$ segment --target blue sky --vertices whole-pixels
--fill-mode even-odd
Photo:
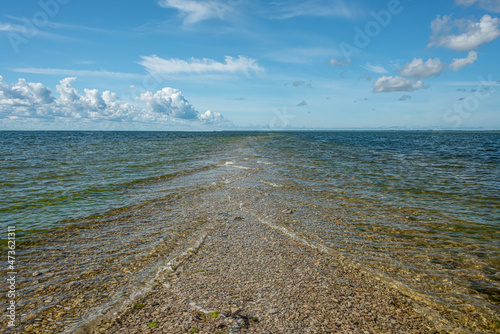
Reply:
[[[271,1],[223,0],[137,0],[125,1],[41,0],[4,2],[0,14],[0,130],[28,129],[145,130],[291,129],[405,128],[412,129],[500,129],[500,0],[494,0],[390,1],[344,0]]]

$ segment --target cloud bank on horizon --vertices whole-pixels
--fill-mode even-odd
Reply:
[[[498,67],[500,27],[500,0],[446,0],[431,7],[411,0],[386,0],[375,3],[364,0],[299,0],[275,2],[235,0],[158,0],[148,4],[132,1],[122,9],[134,19],[112,15],[112,5],[91,0],[86,4],[57,0],[42,0],[30,7],[12,2],[5,6],[5,14],[0,20],[0,45],[4,51],[0,56],[0,124],[0,129],[171,129],[258,128],[331,128],[405,127],[410,128],[500,127],[500,116],[496,107],[500,102],[494,88],[500,85]],[[106,23],[90,25],[80,14],[92,7],[93,21]],[[181,91],[195,102],[190,104]],[[476,97],[478,91],[488,93]]]
[[[101,93],[96,89],[84,89],[84,95],[80,94],[72,85],[77,77],[69,77],[62,79],[56,87],[59,97],[54,97],[50,89],[39,83],[28,82],[24,79],[20,79],[11,86],[3,81],[0,75],[0,115],[12,120],[32,118],[64,120],[79,120],[84,122],[103,121],[123,123],[130,122],[149,123],[169,125],[190,122],[194,122],[221,126],[225,121],[222,114],[208,110],[200,114],[184,97],[178,89],[166,87],[154,93],[149,91],[140,94],[136,99],[141,104],[135,105],[121,101],[117,94],[107,90]]]

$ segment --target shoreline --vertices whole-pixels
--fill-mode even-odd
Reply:
[[[238,210],[231,210],[218,222],[214,223],[197,250],[192,252],[177,268],[165,277],[159,279],[152,291],[145,296],[138,298],[113,320],[103,323],[82,327],[74,333],[218,333],[242,332],[255,333],[315,333],[346,332],[391,333],[440,333],[439,329],[422,314],[416,312],[410,299],[374,278],[366,275],[360,270],[343,266],[339,260],[307,245],[261,222],[249,213]]]

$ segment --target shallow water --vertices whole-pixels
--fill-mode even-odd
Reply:
[[[136,203],[139,199],[135,198],[127,191],[131,186],[168,178],[174,175],[195,169],[210,166],[212,162],[207,152],[223,143],[230,136],[226,135],[215,136],[201,133],[152,132],[0,132],[0,168],[2,175],[0,182],[0,226],[5,227],[8,222],[16,222],[17,227],[24,227],[28,229],[53,227],[62,220],[85,217],[92,213]],[[138,196],[149,196],[146,192]]]
[[[472,132],[333,132],[259,133],[0,132],[0,192],[1,228],[12,225],[24,235],[19,257],[20,283],[19,305],[25,324],[37,324],[36,317],[46,317],[58,305],[67,313],[55,328],[60,330],[79,322],[86,311],[111,301],[136,282],[147,279],[162,254],[168,254],[177,242],[209,221],[215,222],[221,213],[210,210],[228,194],[244,209],[310,237],[398,286],[422,306],[440,313],[442,318],[458,327],[487,332],[499,331],[500,303],[500,230],[499,226],[500,182],[500,133]],[[79,313],[72,311],[80,299],[88,301]],[[284,218],[276,213],[286,207],[294,212]]]

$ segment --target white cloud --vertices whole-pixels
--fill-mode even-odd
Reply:
[[[127,104],[122,103],[118,105],[107,105],[103,96],[109,97],[110,92],[106,92],[102,95],[96,90],[85,90],[85,95],[80,95],[76,89],[70,85],[77,79],[73,77],[62,79],[59,85],[57,85],[56,90],[60,94],[59,98],[55,98],[52,94],[51,90],[40,83],[29,83],[24,79],[19,79],[16,83],[11,86],[4,82],[0,75],[0,115],[42,118],[67,117],[77,119],[85,118],[98,119],[106,117],[110,119],[123,116],[123,114],[128,112],[131,107]]]
[[[50,33],[37,29],[36,30],[27,25],[24,21],[24,18],[20,18],[4,15],[12,20],[23,22],[23,24],[18,24],[6,22],[0,22],[0,32],[18,33],[29,36],[35,35],[39,36],[50,37],[58,37],[57,35]]]
[[[71,39],[66,36],[54,33],[53,33],[46,30],[57,28],[61,25],[51,22],[46,23],[42,20],[37,22],[37,19],[29,20],[25,17],[19,17],[7,15],[2,16],[14,22],[19,22],[21,23],[0,22],[0,32],[5,32],[9,33],[8,38],[11,42],[15,43],[19,43],[18,39],[22,40],[25,38],[29,39],[35,36],[40,37],[63,40],[67,40]]]
[[[229,56],[225,56],[225,63],[218,62],[214,60],[205,58],[201,59],[192,58],[188,61],[173,58],[169,59],[164,59],[154,55],[152,56],[141,56],[142,60],[138,63],[145,67],[150,73],[166,73],[170,74],[175,73],[194,73],[217,72],[226,72],[233,73],[240,72],[247,73],[251,71],[256,72],[264,71],[257,63],[257,60],[243,56],[239,56],[235,59]]]
[[[27,68],[14,68],[10,70],[20,73],[24,73],[39,74],[49,75],[72,76],[80,76],[103,77],[123,79],[142,79],[143,75],[131,73],[116,72],[112,72],[104,70],[97,71],[87,70],[74,70],[51,68],[36,68],[31,67]]]
[[[198,114],[198,113],[190,103],[186,100],[179,90],[170,87],[166,87],[154,93],[149,91],[142,94],[136,99],[143,102],[144,102],[150,111],[156,114],[171,116],[176,118],[189,119],[196,119]]]
[[[275,19],[288,19],[301,16],[318,17],[337,17],[349,19],[354,19],[363,16],[364,12],[357,4],[344,0],[278,0],[262,6],[253,3],[253,9],[259,15],[266,18]],[[235,16],[241,1],[223,0],[157,0],[158,5],[164,8],[170,8],[178,10],[185,26],[189,26],[206,20],[213,19],[225,20]]]
[[[442,62],[437,58],[429,59],[425,62],[420,58],[414,58],[411,63],[406,63],[404,67],[398,70],[401,76],[410,77],[417,79],[427,78],[431,76],[438,75],[446,68],[446,64]]]
[[[228,124],[220,113],[208,110],[201,114],[187,101],[179,90],[167,87],[154,93],[148,91],[140,95],[137,99],[137,106],[120,100],[116,93],[108,91],[101,93],[96,89],[84,89],[84,94],[80,94],[72,85],[77,77],[69,77],[62,79],[55,89],[59,94],[58,98],[53,96],[51,90],[40,83],[30,83],[21,78],[12,86],[4,82],[0,75],[0,118],[17,118],[15,117],[55,120],[62,118],[81,122],[101,120],[125,122],[136,122],[160,124],[187,122],[202,124]]]
[[[438,16],[432,21],[431,26],[433,33],[430,39],[431,41],[428,46],[442,46],[459,52],[468,51],[475,49],[483,44],[491,42],[500,36],[499,26],[500,22],[499,18],[493,18],[489,15],[484,15],[479,22],[474,22],[470,20],[452,20],[450,15],[442,17]]]
[[[424,88],[423,82],[419,80],[413,83],[410,79],[399,76],[381,76],[374,84],[373,92],[378,93],[384,92],[405,91],[415,91],[413,90]]]
[[[170,119],[181,120],[197,121],[208,124],[218,124],[227,123],[224,118],[220,113],[208,110],[201,114],[185,99],[180,90],[170,87],[166,87],[154,93],[149,91],[141,94],[135,100],[142,102],[146,105],[146,109],[141,112],[146,115],[147,115],[148,119],[159,120],[166,120]]]
[[[80,119],[103,119],[122,120],[133,114],[136,110],[132,105],[123,102],[119,100],[115,93],[109,91],[105,91],[101,94],[97,89],[84,89],[85,95],[81,95],[72,85],[77,77],[69,77],[60,80],[60,84],[56,86],[56,90],[59,94],[59,98],[55,99],[53,103],[48,105],[44,106],[46,110],[51,110],[58,116]]]
[[[204,113],[199,115],[198,117],[202,122],[210,124],[219,124],[225,121],[221,113],[215,112],[210,111],[212,110],[208,110]]]
[[[58,100],[58,104],[69,106],[69,105],[73,105],[81,101],[83,97],[81,97],[77,90],[70,85],[78,78],[74,77],[68,77],[60,80],[60,84],[55,87],[60,96]]]
[[[480,8],[491,11],[492,12],[496,12],[496,13],[500,12],[500,0],[455,0],[455,4],[460,5],[467,7],[477,3],[479,7]]]
[[[224,2],[212,0],[205,1],[183,0],[159,0],[158,5],[164,8],[173,8],[179,10],[184,19],[183,24],[190,25],[206,20],[216,18],[221,20],[230,12],[235,8]]]
[[[331,58],[329,62],[332,66],[346,66],[350,64],[350,59],[346,60],[337,60],[333,58]]]
[[[71,24],[67,24],[52,22],[50,22],[47,26],[56,29],[65,29],[80,30],[94,32],[98,33],[117,34],[121,34],[125,35],[127,33],[123,31],[118,29],[116,30],[111,30],[93,27]]]
[[[0,75],[0,110],[2,110],[3,106],[22,107],[25,111],[29,108],[32,112],[38,106],[52,103],[54,100],[51,91],[40,83],[29,83],[24,79],[20,79],[11,86],[3,82],[3,77]]]
[[[301,16],[324,17],[337,17],[351,19],[360,17],[363,14],[361,9],[354,3],[343,0],[310,0],[306,1],[294,0],[281,0],[272,2],[272,11],[271,18],[280,19],[287,19]]]
[[[22,32],[27,29],[21,25],[13,24],[2,22],[0,22],[0,31],[13,32]]]
[[[388,71],[383,67],[385,66],[379,65],[372,65],[368,63],[363,66],[361,66],[365,69],[374,73],[383,74],[388,73]]]
[[[453,59],[453,60],[449,67],[454,71],[458,71],[465,67],[466,66],[473,63],[477,60],[477,52],[473,51],[469,51],[467,57],[463,58],[457,58]]]

